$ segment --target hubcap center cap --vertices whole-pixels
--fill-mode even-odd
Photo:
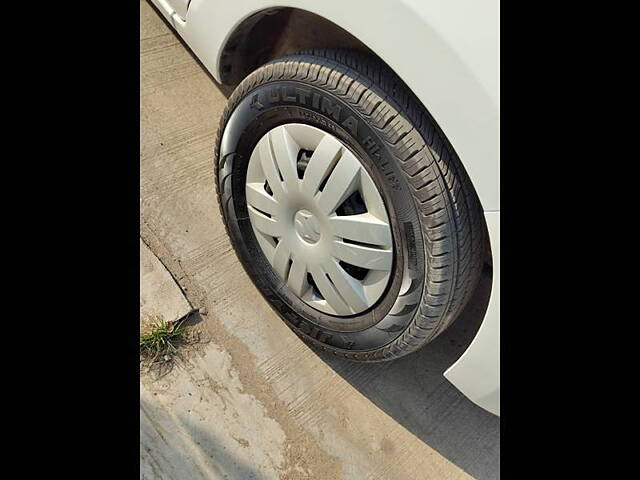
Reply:
[[[300,238],[307,242],[307,243],[314,244],[318,242],[320,238],[319,224],[313,214],[306,210],[300,210],[295,214],[294,221],[295,229]]]

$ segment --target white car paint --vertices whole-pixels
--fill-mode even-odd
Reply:
[[[499,116],[500,87],[499,80],[499,0],[322,0],[285,0],[278,2],[271,0],[152,0],[213,76],[220,82],[220,56],[227,40],[244,19],[261,10],[277,7],[294,7],[310,11],[335,23],[357,38],[384,60],[408,85],[434,117],[457,152],[470,176],[484,209],[492,245],[494,276],[491,299],[482,325],[470,347],[444,375],[473,401],[493,413],[499,414],[499,237],[500,184],[499,163],[500,145]]]
[[[500,288],[500,258],[499,254],[500,244],[500,219],[499,212],[485,212],[485,219],[488,227],[491,245],[493,250],[493,276],[492,289],[487,312],[485,318],[472,342],[463,354],[448,370],[444,372],[444,376],[464,394],[480,406],[496,415],[500,416],[500,321],[499,310]]]
[[[158,7],[161,12],[174,28],[184,27],[184,24],[188,7],[190,0],[152,0],[154,4]],[[182,34],[179,30],[178,32]]]

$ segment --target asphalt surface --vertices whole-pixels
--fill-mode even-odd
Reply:
[[[368,365],[353,363],[314,351],[302,343],[273,312],[246,275],[229,244],[216,202],[213,175],[213,146],[218,122],[227,99],[223,91],[150,5],[141,0],[140,64],[141,170],[140,174],[141,238],[173,276],[192,306],[207,308],[198,320],[212,340],[190,356],[189,363],[159,380],[141,376],[141,478],[316,479],[499,479],[499,419],[474,405],[443,377],[441,373],[459,357],[478,330],[491,282],[487,273],[465,313],[451,328],[423,350],[394,362]]]

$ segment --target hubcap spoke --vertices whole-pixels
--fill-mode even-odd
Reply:
[[[307,281],[307,264],[301,259],[294,258],[287,281],[288,286],[292,290],[294,294],[301,298],[303,297],[310,287]]]
[[[327,215],[335,211],[338,206],[352,193],[355,191],[361,167],[358,161],[349,153],[345,153],[342,157],[329,177],[325,186],[318,199],[318,205],[322,212]]]
[[[363,286],[359,281],[352,277],[346,272],[332,259],[325,263],[326,270],[332,282],[337,288],[341,296],[348,304],[353,311],[360,311],[366,309],[368,305]]]
[[[362,175],[361,178],[362,196],[367,207],[369,213],[376,218],[381,219],[387,219],[386,211],[383,200],[376,187],[373,181],[369,175]]]
[[[298,189],[299,181],[297,170],[297,155],[299,147],[288,133],[286,127],[272,130],[269,135],[275,160],[283,179],[284,189],[289,193]]]
[[[246,193],[247,203],[251,206],[272,216],[276,215],[278,202],[264,190],[264,184],[258,183],[247,183]]]
[[[259,141],[257,148],[262,169],[269,185],[274,195],[278,199],[283,197],[284,193],[281,181],[279,170],[276,165],[272,152],[270,139],[268,134]]]
[[[339,315],[347,315],[351,313],[351,309],[349,307],[341,297],[333,283],[327,278],[326,274],[320,266],[312,270],[312,277],[318,289],[332,309]]]
[[[275,218],[270,218],[264,215],[251,206],[248,206],[249,217],[253,227],[262,233],[276,238],[282,236],[281,228],[281,224],[274,219]]]
[[[331,170],[335,165],[339,158],[344,148],[340,142],[330,135],[326,134],[323,138],[314,152],[310,160],[303,179],[303,189],[312,195],[316,194],[322,181],[328,176]]]
[[[358,242],[383,246],[389,246],[392,244],[391,231],[387,223],[375,217],[369,213],[345,216],[333,216],[328,219],[334,234],[339,237]]]
[[[361,245],[345,243],[341,241],[333,241],[331,251],[334,256],[347,263],[363,268],[374,270],[390,270],[392,265],[392,250],[384,250],[362,246]]]
[[[289,261],[291,254],[291,252],[285,240],[279,242],[275,249],[273,259],[271,263],[276,271],[283,279],[287,279],[289,272]]]
[[[390,280],[394,256],[391,226],[382,195],[360,160],[336,137],[315,127],[303,124],[285,124],[272,129],[260,139],[249,160],[245,190],[249,220],[264,255],[290,292],[314,309],[335,316],[351,316],[371,309],[383,294]]]

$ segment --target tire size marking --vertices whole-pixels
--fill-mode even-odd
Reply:
[[[361,140],[365,148],[370,156],[375,159],[376,164],[388,181],[392,189],[399,191],[401,188],[398,179],[391,169],[388,161],[382,160],[380,152],[381,148],[370,135]]]
[[[289,319],[290,323],[300,330],[301,332],[314,339],[322,343],[327,343],[332,339],[332,335],[307,322],[300,318],[296,318],[292,315]]]
[[[416,243],[414,230],[411,222],[404,222],[405,235],[407,240],[407,265],[408,269],[413,271],[417,271],[417,260]]]

